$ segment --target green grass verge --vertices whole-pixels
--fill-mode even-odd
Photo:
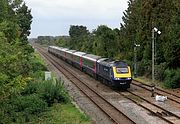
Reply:
[[[49,109],[51,110],[46,112],[43,114],[44,115],[40,117],[38,121],[34,122],[31,123],[46,124],[90,124],[91,122],[89,117],[79,111],[73,104],[69,103],[67,104],[55,104]]]
[[[148,78],[144,77],[138,77],[133,79],[135,80],[145,84],[152,85],[153,85],[152,82],[152,80]],[[160,84],[163,83],[156,80],[154,81],[156,82],[154,82],[156,86],[160,86]]]

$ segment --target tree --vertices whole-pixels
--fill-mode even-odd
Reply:
[[[171,1],[171,3],[168,7],[166,11],[170,10],[169,11],[169,14],[168,12],[166,16],[167,23],[165,29],[165,33],[164,37],[165,43],[163,49],[165,59],[167,63],[170,68],[176,69],[180,68],[180,62],[179,64],[180,58],[180,33],[179,28],[180,30],[180,19],[179,15],[180,11],[180,5],[178,1],[177,0]],[[169,16],[167,16],[167,15],[171,15]]]
[[[23,0],[1,0],[0,3],[0,66],[0,100],[6,98],[14,92],[19,92],[25,85],[30,72],[31,66],[29,62],[29,61],[32,56],[31,54],[33,51],[32,47],[28,44],[27,40],[27,36],[29,35],[30,26],[32,17],[30,13],[30,12],[25,4],[22,4]]]
[[[151,72],[151,68],[152,48],[151,49],[152,43],[151,45],[152,37],[152,32],[151,32],[154,27],[158,28],[162,33],[159,36],[156,32],[155,35],[156,40],[155,38],[156,57],[155,55],[156,60],[155,65],[156,63],[157,71],[161,73],[161,77],[163,77],[164,71],[168,68],[178,69],[180,66],[179,62],[180,58],[180,41],[179,34],[180,36],[179,29],[180,20],[179,16],[180,10],[180,5],[178,1],[179,0],[170,1],[172,0],[158,0],[160,1],[154,0],[129,0],[128,2],[129,4],[128,9],[124,12],[123,21],[125,23],[121,23],[121,27],[119,35],[123,38],[121,38],[120,41],[121,46],[125,47],[124,49],[120,49],[125,51],[126,53],[125,57],[129,60],[132,61],[133,55],[133,44],[136,43],[140,44],[141,46],[138,50],[138,58],[137,56],[139,65],[143,65],[145,66],[140,66],[139,70],[147,70],[140,74],[150,75],[147,73]],[[167,67],[165,66],[168,65]]]
[[[24,2],[23,5],[18,8],[16,12],[17,14],[17,24],[19,25],[20,29],[20,36],[22,40],[27,41],[27,36],[31,35],[30,34],[30,32],[31,26],[30,28],[32,21],[31,9],[30,11]]]
[[[117,36],[116,31],[112,30],[113,29],[106,27],[108,26],[102,25],[100,26],[98,26],[97,30],[96,30],[93,32],[95,36],[95,39],[93,49],[95,54],[106,57],[113,58],[117,53],[117,46],[116,48]]]
[[[8,97],[11,93],[18,92],[21,90],[22,90],[26,83],[26,80],[28,76],[29,72],[30,64],[26,58],[26,57],[21,49],[21,47],[17,45],[11,45],[10,43],[6,42],[6,38],[3,36],[1,36],[0,39],[1,44],[0,45],[0,83],[0,100],[1,100]]]
[[[80,48],[84,48],[81,46],[85,45],[84,43],[86,42],[89,34],[89,30],[88,32],[87,27],[83,26],[80,26],[76,25],[78,26],[71,25],[70,27],[69,34],[71,39],[70,44],[71,42],[71,48],[78,50],[83,50]]]
[[[0,3],[0,24],[4,19],[8,18],[6,17],[8,14],[8,4],[7,0],[1,0]]]

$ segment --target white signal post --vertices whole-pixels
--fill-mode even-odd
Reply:
[[[135,42],[134,47],[134,78],[138,77],[137,76],[137,62],[136,64],[137,60],[137,51],[136,47],[140,47],[140,44],[136,44]]]
[[[154,79],[155,67],[154,68],[155,65],[155,32],[159,34],[161,34],[161,30],[160,32],[155,26],[152,30],[152,83],[154,86],[154,82],[155,78]]]

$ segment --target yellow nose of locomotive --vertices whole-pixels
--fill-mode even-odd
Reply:
[[[129,66],[126,67],[128,68],[124,67],[126,68],[113,67],[114,78],[131,78],[131,71]]]

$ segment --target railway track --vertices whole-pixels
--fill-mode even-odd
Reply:
[[[76,79],[77,75],[73,74],[70,70],[66,69],[64,70],[66,71],[61,72],[72,82],[92,101],[111,119],[114,123],[128,123],[123,121],[125,120],[119,119],[117,119],[123,115],[124,116],[126,116],[122,113],[117,111],[119,111],[116,107],[112,107],[113,105],[106,100],[101,94],[93,94],[94,91],[95,93],[98,91],[96,90],[86,84],[81,84],[84,83],[80,79]],[[171,112],[166,110],[159,106],[140,96],[130,91],[126,92],[120,92],[119,94],[132,101],[141,107],[145,109],[151,113],[153,115],[158,117],[168,123],[172,124],[176,123],[179,124],[180,122],[180,117],[177,115]],[[151,90],[152,86],[148,85],[146,87],[146,83],[144,86],[142,83],[134,82],[133,80],[133,85],[135,85],[147,90],[150,92],[151,92]],[[51,57],[49,60],[55,67],[60,68],[60,67],[56,67],[59,66],[62,68],[65,68],[61,66],[61,65],[58,65],[57,62],[54,62],[55,57]],[[135,97],[142,100],[140,101],[143,101],[143,105],[142,102],[138,102],[138,101],[128,96],[132,95]],[[168,96],[168,100],[170,97],[171,96],[176,97],[176,95],[171,95],[173,94],[168,92],[170,96]],[[159,91],[155,91],[155,93],[159,95],[164,95],[161,93],[159,93]],[[173,101],[179,104],[179,101],[177,100],[171,100]],[[98,96],[103,98],[103,100],[99,100]],[[131,119],[130,122],[130,123],[134,123]],[[44,56],[48,56],[48,54],[44,54]],[[106,102],[108,102],[108,104],[103,104]],[[111,113],[116,113],[115,115]],[[85,88],[88,87],[89,87],[89,89]],[[117,112],[112,112],[112,111],[116,111]],[[98,103],[101,105],[97,105]],[[85,86],[83,85],[87,85],[88,86]],[[91,91],[92,93],[90,93]],[[164,93],[166,93],[165,91]],[[98,97],[98,101],[97,99]],[[174,99],[173,97],[172,99]],[[110,113],[112,114],[109,114]],[[117,114],[118,113],[120,114]]]
[[[170,92],[157,87],[156,88],[157,91],[155,91],[156,93],[160,92],[167,94],[170,94],[168,95],[173,96],[177,98],[180,98],[180,96]],[[132,84],[138,86],[136,85],[140,86],[141,85],[143,87],[151,88],[154,86],[146,84],[139,82],[141,81],[133,80]],[[159,94],[160,94],[161,93],[159,93]]]
[[[180,117],[177,115],[163,108],[162,107],[155,104],[151,102],[151,101],[144,98],[136,94],[131,91],[126,91],[128,92],[117,92],[121,95],[130,100],[139,106],[145,109],[154,115],[158,117],[166,122],[170,124],[179,124],[180,122]]]
[[[173,101],[174,102],[179,105],[180,105],[180,97],[175,94],[169,92],[156,87],[155,88],[153,92],[158,95],[167,96],[169,100]],[[138,82],[139,81],[134,81],[133,79],[132,85],[134,85],[144,89],[150,92],[152,92],[152,86]]]
[[[48,53],[44,52],[44,50],[37,47],[36,47],[41,54],[49,61],[61,72],[74,84],[97,106],[99,108],[115,123],[118,124],[125,124],[123,123],[130,124],[134,124],[136,123],[124,114],[117,108],[113,105],[100,94],[99,92],[88,85],[80,79],[69,69],[64,66],[61,65],[57,60],[57,58],[50,56]]]
[[[178,124],[180,123],[180,116],[176,114],[173,112],[169,111],[158,105],[134,92],[128,90],[128,91],[127,95],[126,93],[119,93],[128,99],[132,101],[138,105],[142,107],[152,113],[152,114],[157,116],[162,119],[168,123],[175,124],[173,123]],[[155,87],[154,93],[158,95],[167,96],[168,98],[168,100],[170,100],[176,104],[176,106],[180,106],[180,97],[177,95],[162,89]],[[152,93],[152,88],[153,86],[141,83],[141,82],[134,80],[132,81],[132,85],[134,85],[141,88],[146,90],[150,93]],[[139,99],[142,100],[141,102],[139,102],[136,100],[132,98],[130,98],[133,96],[137,98],[135,99]],[[129,96],[129,95],[133,95],[130,97]],[[154,109],[149,109],[149,108],[153,108]],[[142,102],[143,101],[143,105],[142,103],[141,105]],[[145,101],[145,105],[144,103]]]

